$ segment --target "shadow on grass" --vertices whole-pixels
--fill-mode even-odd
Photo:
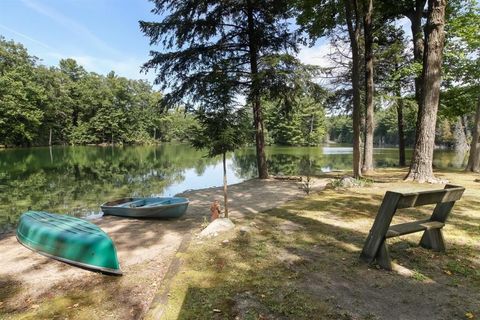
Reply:
[[[251,234],[246,236],[237,235],[229,244],[219,248],[217,243],[205,245],[191,252],[187,259],[187,268],[184,274],[178,275],[177,283],[188,284],[182,290],[173,288],[178,310],[173,319],[290,319],[463,319],[466,312],[479,313],[480,288],[479,261],[471,258],[475,254],[474,247],[456,242],[446,244],[450,247],[446,254],[429,251],[418,246],[421,234],[400,238],[389,242],[393,258],[411,271],[409,276],[377,269],[362,263],[357,259],[382,199],[380,195],[355,195],[330,191],[307,200],[290,202],[282,208],[266,211],[245,222],[256,222]],[[399,211],[398,218],[404,220],[430,216],[431,210]],[[351,228],[357,221],[359,226],[356,230]],[[454,225],[455,228],[462,228],[462,224]]]

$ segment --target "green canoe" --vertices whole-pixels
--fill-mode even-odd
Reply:
[[[117,257],[115,245],[109,236],[97,226],[87,221],[69,216],[36,211],[29,211],[22,214],[16,233],[17,238],[20,243],[26,247],[41,254],[72,265],[91,270],[98,271],[107,274],[118,275],[122,274]]]

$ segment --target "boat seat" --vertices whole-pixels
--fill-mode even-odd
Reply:
[[[143,202],[145,201],[142,198],[141,200],[137,200],[124,203],[118,206],[121,207],[134,207]]]
[[[156,206],[160,204],[164,204],[164,203],[166,204],[170,202],[172,200],[168,199],[164,199],[166,200],[163,200],[156,202],[149,203],[141,207],[152,207]]]

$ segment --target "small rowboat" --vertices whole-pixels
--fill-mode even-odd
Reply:
[[[45,256],[79,267],[112,275],[121,275],[121,272],[114,243],[108,235],[97,226],[87,221],[66,215],[35,211],[28,211],[21,215],[16,234],[17,240],[26,247]]]
[[[143,218],[177,218],[181,216],[186,212],[189,202],[188,198],[178,197],[163,197],[158,198],[125,198],[105,203],[100,206],[104,214],[126,217]]]

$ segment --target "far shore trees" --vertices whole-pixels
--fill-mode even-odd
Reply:
[[[192,107],[201,99],[202,93],[198,85],[208,80],[217,72],[224,72],[232,81],[232,94],[246,97],[246,101],[252,108],[257,160],[258,177],[264,179],[269,177],[265,152],[264,119],[262,103],[262,97],[268,89],[269,78],[275,77],[275,73],[284,74],[290,72],[288,60],[298,51],[299,41],[288,20],[292,18],[291,1],[285,0],[264,0],[226,1],[188,0],[184,1],[164,0],[153,0],[155,7],[152,12],[161,16],[161,21],[157,22],[140,21],[140,28],[150,39],[150,45],[162,45],[162,51],[151,51],[152,58],[144,64],[144,69],[155,69],[158,74],[155,82],[170,91],[165,96],[163,101],[166,106],[171,106],[179,103]]]

